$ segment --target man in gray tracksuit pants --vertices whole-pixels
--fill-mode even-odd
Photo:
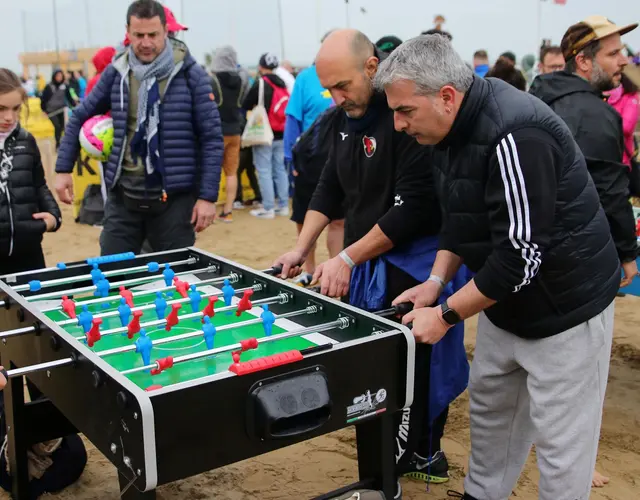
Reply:
[[[411,300],[418,308],[402,319],[412,323],[417,342],[437,343],[451,326],[480,312],[475,352],[470,375],[471,451],[464,500],[508,500],[534,443],[540,472],[539,493],[540,500],[587,500],[596,456],[613,333],[614,298],[620,283],[620,265],[610,229],[583,156],[565,123],[543,102],[496,79],[476,78],[445,37],[431,34],[405,42],[380,66],[376,83],[386,91],[389,105],[395,112],[395,127],[415,137],[419,143],[434,145],[433,158],[437,190],[444,211],[439,253],[429,281],[397,297],[396,302]],[[476,276],[439,307],[429,307],[463,262]]]

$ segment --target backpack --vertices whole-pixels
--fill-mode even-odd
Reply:
[[[299,175],[300,180],[304,179],[305,183],[313,184],[317,184],[325,164],[329,155],[331,144],[331,134],[334,129],[335,118],[340,116],[341,108],[333,107],[322,113],[300,137],[292,149],[293,163],[295,168]]]
[[[286,87],[279,87],[275,85],[267,78],[263,78],[264,81],[270,85],[273,91],[270,107],[268,111],[268,119],[273,132],[284,132],[286,119],[285,111],[290,97],[290,95]]]

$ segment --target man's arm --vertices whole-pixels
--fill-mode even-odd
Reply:
[[[74,166],[80,150],[79,139],[79,133],[81,128],[85,121],[94,116],[108,112],[111,108],[110,94],[112,85],[117,71],[111,64],[103,73],[98,83],[89,96],[78,106],[74,110],[66,126],[65,130],[58,153],[55,169],[56,173],[71,173]]]
[[[527,128],[507,135],[498,145],[489,162],[485,201],[489,211],[493,249],[485,264],[472,281],[448,299],[448,304],[465,320],[506,297],[511,293],[517,293],[534,279],[542,264],[544,252],[550,241],[550,234],[554,219],[557,189],[556,172],[563,160],[559,146],[553,137],[541,129]]]
[[[217,106],[212,98],[212,90],[209,77],[199,66],[195,65],[194,75],[197,79],[192,99],[194,110],[196,131],[200,148],[201,168],[201,177],[199,191],[199,199],[215,203],[218,197],[222,161],[224,150],[224,145],[220,118]]]

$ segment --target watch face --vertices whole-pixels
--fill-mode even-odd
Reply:
[[[454,325],[460,322],[461,320],[458,314],[452,309],[447,309],[443,311],[443,317],[444,321],[448,323],[450,325]]]

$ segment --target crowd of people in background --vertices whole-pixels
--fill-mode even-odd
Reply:
[[[559,228],[578,219],[556,221],[548,207],[579,202],[573,213],[597,238],[576,244],[574,232],[567,236],[569,249],[554,239],[550,260],[575,259],[583,245],[606,250],[611,259],[596,252],[611,276],[599,276],[612,291],[629,284],[638,275],[636,225],[628,195],[640,195],[635,133],[639,117],[640,66],[632,50],[620,44],[620,37],[637,26],[618,27],[602,16],[592,16],[568,29],[559,45],[543,42],[534,73],[532,58],[524,58],[520,67],[515,53],[505,52],[493,61],[485,49],[475,51],[471,64],[463,63],[451,46],[452,35],[437,27],[408,42],[388,34],[372,44],[364,34],[350,29],[327,33],[316,60],[300,71],[270,52],[260,55],[253,77],[239,62],[237,51],[229,45],[214,49],[209,67],[202,66],[176,34],[189,28],[177,22],[171,10],[152,0],[136,0],[128,9],[126,38],[116,46],[101,48],[93,58],[96,73],[88,82],[82,71],[55,70],[47,84],[41,76],[19,80],[13,73],[0,69],[0,199],[6,197],[8,210],[0,212],[0,273],[25,269],[29,262],[43,266],[42,233],[57,230],[62,222],[59,207],[46,185],[35,139],[19,125],[17,116],[27,97],[37,96],[54,129],[57,156],[55,190],[62,203],[73,203],[73,171],[80,149],[77,136],[84,121],[97,114],[112,113],[115,145],[102,171],[108,192],[100,244],[102,254],[169,250],[193,245],[197,234],[216,222],[233,223],[233,211],[247,209],[266,224],[277,217],[291,217],[299,236],[297,247],[280,258],[284,274],[303,287],[320,281],[323,293],[337,297],[348,295],[351,303],[374,311],[369,262],[389,264],[389,277],[381,292],[388,304],[396,295],[413,302],[428,290],[415,323],[432,321],[444,334],[462,321],[444,299],[458,297],[473,273],[450,264],[442,276],[392,261],[395,249],[417,235],[434,270],[442,220],[434,187],[439,173],[420,168],[429,162],[421,145],[455,145],[469,158],[458,170],[473,196],[492,188],[497,199],[508,191],[501,183],[514,168],[522,176],[512,184],[516,199],[518,223],[523,224],[520,203],[526,207],[527,228],[515,235],[511,198],[502,201],[500,234],[505,258],[526,261],[524,277],[491,261],[504,280],[500,289],[488,272],[478,271],[476,294],[487,300],[473,315],[496,303],[491,292],[503,296],[513,278],[516,292],[530,283],[540,266],[538,245],[530,239],[529,200],[550,240],[564,235]],[[431,482],[448,481],[448,461],[440,445],[450,398],[432,416],[403,461],[405,475]],[[423,68],[410,68],[410,62],[436,62],[456,76],[438,89],[441,108],[427,120],[415,118],[429,115],[406,89],[407,81],[419,86]],[[537,199],[519,201],[518,192],[524,190],[520,160],[530,174],[535,157],[541,166],[555,165],[564,177],[544,208]],[[584,455],[565,467],[568,485],[594,463],[603,391],[589,404],[590,420],[582,423]],[[475,462],[464,498],[474,500],[494,475],[515,483],[520,471],[501,463],[493,470]],[[478,367],[473,388],[480,399],[471,418],[479,428],[495,393]],[[249,118],[263,112],[272,138],[248,147],[244,141]],[[478,236],[462,216],[469,201],[449,192],[457,238]],[[470,169],[481,153],[502,169],[502,181],[493,173],[483,187]],[[505,325],[502,331],[483,316],[485,333],[512,343],[508,314],[496,307],[491,320]],[[597,334],[605,337],[613,327],[613,308],[591,288],[602,321]],[[542,308],[559,333],[578,324],[570,313],[550,310]],[[75,473],[40,481],[39,491],[55,491],[78,479]],[[496,461],[489,441],[472,437],[476,460]],[[318,264],[315,259],[315,242],[326,227],[330,261]],[[466,365],[463,328],[446,337]],[[76,463],[81,472],[87,457],[82,448],[54,458]],[[491,128],[492,140],[502,139],[496,151],[488,151],[484,133],[500,121],[501,130]],[[493,231],[498,215],[478,215],[478,226]],[[456,241],[470,256],[487,241]],[[247,174],[255,198],[244,201],[241,178]],[[558,293],[568,278],[562,272],[548,277]],[[216,212],[221,174],[226,181],[224,205]],[[11,201],[6,179],[20,186],[20,197]],[[419,316],[433,313],[436,299],[444,304],[438,320]],[[500,362],[485,353],[476,355],[483,367]],[[572,447],[557,435],[553,453]],[[520,418],[503,409],[499,415],[506,422]],[[516,127],[507,137],[522,144],[520,159],[514,142],[500,135]],[[601,486],[609,480],[596,473],[592,485]],[[367,293],[354,294],[357,278]],[[530,448],[516,450],[523,461]],[[615,256],[623,266],[621,284]],[[531,398],[549,394],[546,386]],[[544,179],[529,177],[539,188]],[[545,371],[533,362],[536,376]],[[522,428],[532,433],[530,421]]]

